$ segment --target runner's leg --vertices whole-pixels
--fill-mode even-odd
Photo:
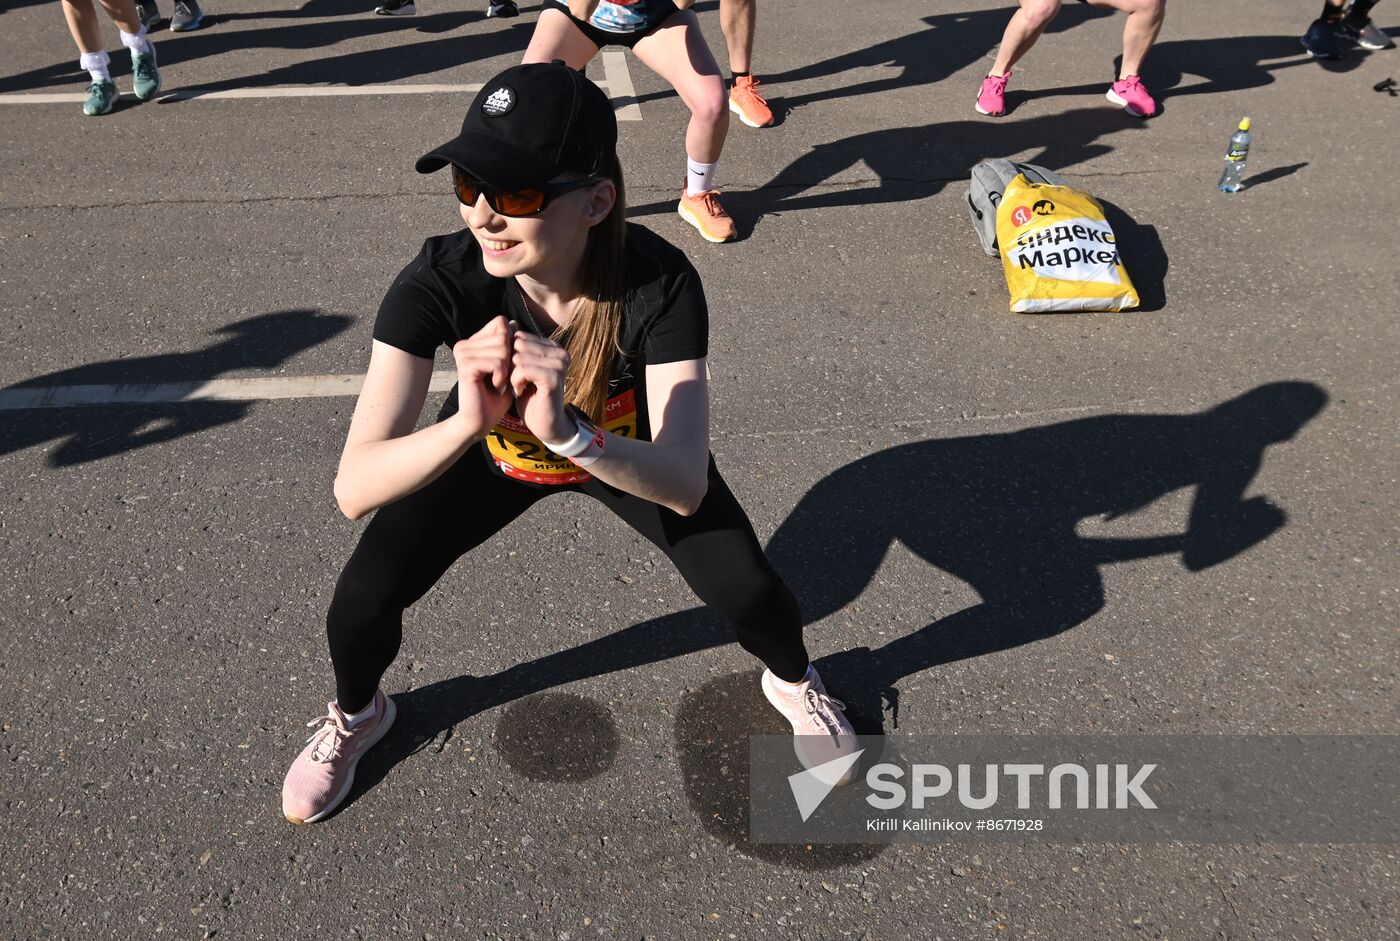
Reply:
[[[142,32],[143,23],[136,8],[134,0],[101,0],[102,6],[114,23],[124,32],[130,34],[138,34]]]
[[[802,639],[801,619],[796,600],[766,558],[745,513],[710,459],[708,491],[697,512],[688,517],[594,481],[584,484],[581,490],[596,498],[668,556],[700,600],[728,618],[736,627],[739,643],[781,679],[795,683],[804,677],[810,661]]]
[[[760,90],[760,82],[751,72],[751,60],[756,18],[756,0],[720,0],[721,25],[726,44],[732,85],[729,91],[729,106],[744,124],[755,127],[766,127],[773,124],[775,116]]]
[[[73,39],[81,54],[98,53],[103,51],[101,29],[92,0],[62,0],[63,12]]]
[[[657,30],[637,42],[633,50],[639,59],[674,87],[692,115],[686,133],[686,153],[692,160],[707,164],[718,162],[728,130],[728,111],[723,77],[700,30],[698,20],[693,12],[687,10],[675,13]]]
[[[1020,7],[1013,15],[1005,30],[994,64],[989,74],[999,76],[1004,75],[1025,55],[1038,39],[1045,28],[1058,12],[1061,5],[1061,0],[1021,0]]]
[[[720,10],[721,28],[726,43],[729,66],[732,73],[748,73],[751,69],[751,59],[756,19],[756,0],[720,0]]]
[[[346,713],[356,712],[371,702],[382,676],[397,655],[402,638],[402,611],[423,596],[458,558],[506,526],[543,495],[539,490],[496,476],[477,447],[472,447],[454,466],[425,487],[377,511],[338,580],[327,617],[327,630],[336,677],[338,703]]]
[[[724,80],[700,30],[697,18],[691,10],[672,13],[662,26],[639,40],[633,48],[639,59],[672,85],[691,112],[685,143],[687,161],[686,180],[677,209],[681,217],[697,229],[706,240],[717,243],[731,241],[737,237],[737,226],[721,205],[714,184],[715,173],[729,125],[729,103]]]
[[[574,69],[583,69],[596,54],[600,48],[584,35],[567,15],[558,9],[548,8],[541,11],[532,37],[521,63],[547,63],[560,58]]]
[[[1123,34],[1123,57],[1118,78],[1121,80],[1133,75],[1140,75],[1142,62],[1158,36],[1165,17],[1165,0],[1087,0],[1093,6],[1115,9],[1127,13]]]
[[[1311,23],[1307,32],[1301,39],[1302,46],[1315,58],[1328,59],[1336,59],[1342,55],[1343,48],[1339,40],[1345,12],[1345,0],[1324,0],[1321,15]]]
[[[109,67],[110,59],[102,44],[101,29],[92,0],[63,0],[62,7],[70,32],[80,52],[79,64],[92,78],[88,98],[83,107],[85,113],[91,115],[105,114],[111,111],[118,97],[117,89],[111,78]],[[104,9],[119,28],[123,45],[131,49],[133,57],[133,89],[142,100],[152,97],[159,89],[159,74],[155,67],[154,49],[145,35],[145,29],[133,0],[101,0]]]

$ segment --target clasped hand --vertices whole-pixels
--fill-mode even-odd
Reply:
[[[556,342],[519,329],[503,316],[498,316],[474,335],[455,344],[452,349],[459,378],[459,416],[472,425],[473,435],[482,435],[499,422],[514,400],[519,416],[533,435],[544,442],[559,443],[574,437],[577,425],[564,408],[564,389],[569,361],[568,352]]]

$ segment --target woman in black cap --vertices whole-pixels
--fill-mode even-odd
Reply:
[[[707,309],[698,276],[682,252],[642,227],[626,224],[615,120],[606,95],[576,70],[554,63],[517,66],[487,83],[471,107],[458,136],[417,161],[420,173],[449,167],[465,230],[431,239],[391,286],[376,317],[369,368],[353,415],[335,484],[336,501],[351,520],[378,511],[340,576],[327,618],[338,696],[285,777],[282,812],[293,823],[315,822],[332,812],[350,790],[357,761],[392,725],[395,706],[378,684],[399,650],[403,614],[461,557],[550,493],[575,492],[597,499],[667,554],[699,597],[735,623],[740,643],[764,662],[763,693],[792,723],[798,755],[809,767],[854,752],[854,736],[838,702],[827,695],[806,654],[796,602],[764,556],[750,523],[715,467],[708,450]],[[415,432],[439,344],[451,348],[459,381],[434,423]]]

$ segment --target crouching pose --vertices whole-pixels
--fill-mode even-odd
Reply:
[[[294,824],[320,820],[334,810],[350,790],[356,762],[392,725],[395,705],[378,684],[400,648],[403,611],[426,593],[456,561],[550,494],[574,493],[599,501],[668,555],[698,597],[733,621],[741,645],[763,662],[762,693],[792,723],[798,755],[809,768],[855,751],[855,739],[840,702],[828,696],[805,651],[797,602],[764,556],[750,523],[717,469],[708,447],[707,308],[697,273],[681,251],[643,228],[626,223],[614,117],[606,96],[583,75],[561,63],[516,66],[484,85],[456,137],[418,160],[420,173],[449,169],[465,230],[430,239],[389,289],[376,320],[368,372],[352,419],[335,486],[339,506],[352,519],[378,510],[340,576],[327,618],[337,697],[285,777],[282,812]],[[435,422],[415,432],[439,344],[452,349],[459,382]]]

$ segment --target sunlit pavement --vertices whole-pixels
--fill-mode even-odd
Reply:
[[[293,828],[279,814],[280,778],[333,689],[322,625],[333,584],[362,527],[338,516],[330,487],[354,397],[336,389],[363,371],[378,299],[424,238],[455,226],[446,180],[414,174],[412,159],[455,132],[470,91],[278,93],[327,86],[475,86],[520,57],[538,11],[487,21],[483,8],[423,0],[416,18],[375,17],[364,7],[313,0],[302,8],[210,2],[206,30],[155,35],[168,98],[137,105],[114,28],[103,19],[123,100],[111,116],[85,118],[76,100],[16,103],[10,95],[81,95],[86,85],[56,4],[7,5],[3,15],[0,160],[0,563],[0,938],[982,938],[1373,938],[1400,921],[1393,846],[934,845],[773,847],[746,843],[745,738],[783,728],[758,691],[757,665],[695,601],[662,556],[593,504],[555,498],[462,561],[406,618],[404,650],[384,684],[399,702],[399,725],[363,764],[351,802],[325,823]],[[1013,78],[1008,116],[984,119],[971,106],[1009,5],[761,1],[755,69],[782,118],[769,130],[733,124],[717,181],[746,238],[730,246],[704,243],[673,211],[683,174],[684,107],[635,58],[589,69],[629,109],[620,141],[635,218],[691,252],[711,303],[714,454],[812,619],[806,638],[830,686],[870,729],[914,733],[1393,733],[1397,730],[1395,536],[1396,193],[1392,180],[1400,51],[1354,54],[1328,67],[1304,58],[1296,40],[1316,10],[1296,4],[1175,4],[1143,76],[1166,110],[1143,123],[1104,101],[1123,24],[1070,3]],[[1010,315],[999,263],[981,254],[963,203],[969,168],[993,155],[1044,163],[1108,202],[1145,311],[1042,317]],[[1229,132],[1248,114],[1257,133],[1245,192],[1215,191]],[[32,409],[35,388],[96,387],[95,399]],[[1197,492],[1228,496],[1223,515],[1191,514]],[[699,5],[712,47],[723,49],[714,0]],[[1327,400],[1315,417],[1280,388]],[[103,405],[134,384],[167,392]],[[1400,11],[1382,2],[1374,17],[1393,33]],[[209,386],[263,392],[186,399]]]

